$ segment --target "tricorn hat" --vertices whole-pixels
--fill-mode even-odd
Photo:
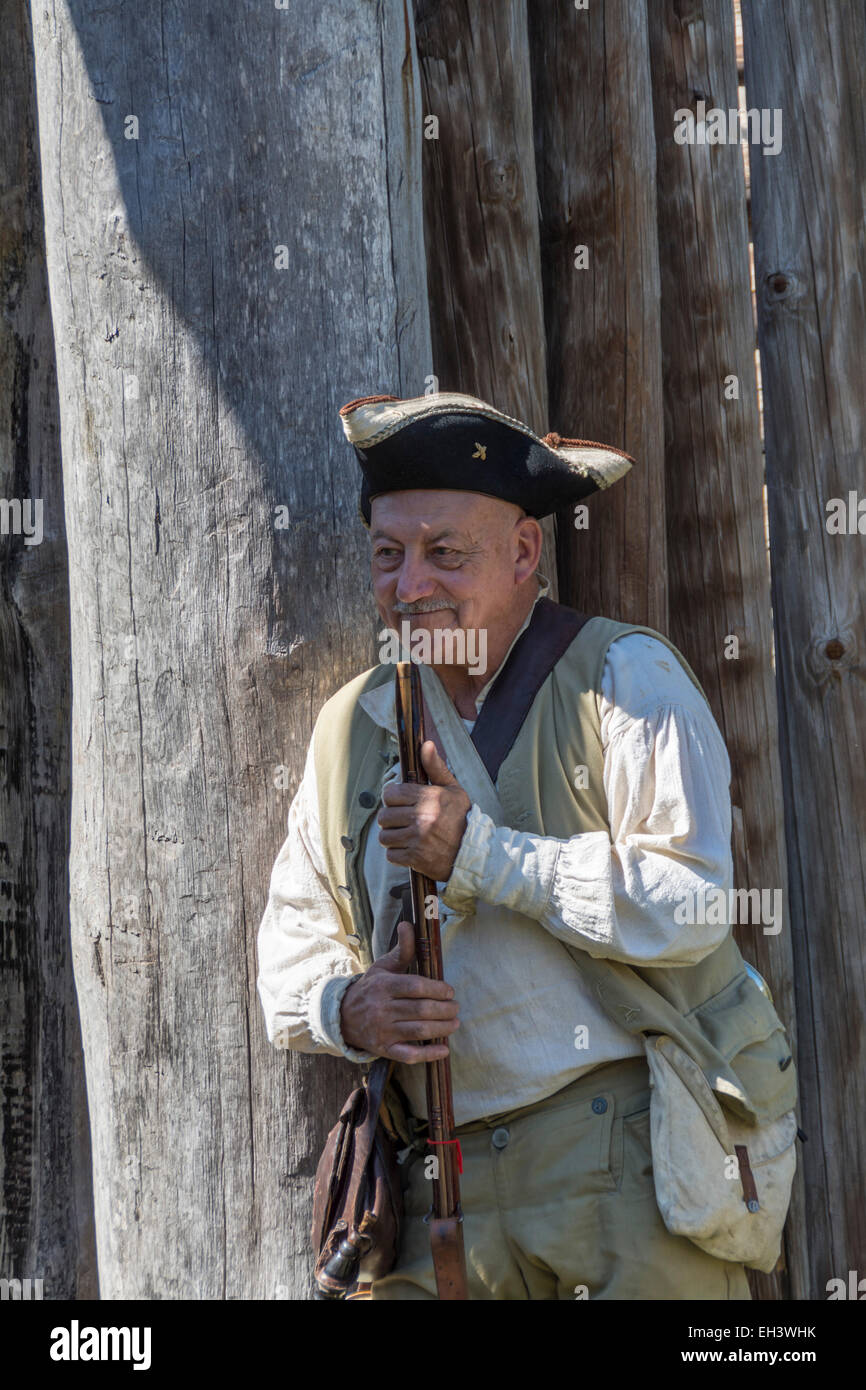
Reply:
[[[608,487],[628,471],[635,460],[621,450],[591,440],[564,438],[552,432],[540,438],[524,423],[469,395],[442,392],[406,399],[385,395],[367,396],[347,402],[340,410],[345,435],[355,449],[363,475],[360,509],[365,525],[370,525],[372,498],[385,493],[412,489],[461,490],[490,495],[514,503],[536,519]]]

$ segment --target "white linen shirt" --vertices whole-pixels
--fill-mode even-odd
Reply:
[[[668,648],[644,633],[617,638],[608,649],[599,697],[609,831],[584,832],[562,841],[500,826],[474,802],[449,881],[439,888],[444,969],[460,1006],[461,1027],[449,1036],[456,1125],[534,1103],[602,1063],[644,1054],[641,1040],[608,1017],[586,988],[572,956],[554,947],[557,939],[591,954],[639,965],[686,966],[714,950],[728,932],[725,924],[678,925],[674,909],[703,887],[732,887],[730,766],[723,740],[706,702]],[[328,888],[320,837],[312,744],[300,785],[289,811],[287,836],[273,868],[268,902],[258,934],[258,988],[270,1041],[276,1046],[370,1061],[373,1055],[347,1047],[340,1032],[340,1006],[345,989],[363,969],[355,944],[348,939]],[[374,921],[373,958],[386,952],[399,907],[388,889],[408,879],[408,868],[388,863],[372,817],[363,866]],[[424,1066],[394,1065],[415,1114],[424,1115]],[[379,724],[393,717],[393,694],[385,686],[387,701],[370,691],[360,700]],[[478,711],[502,664],[475,701]],[[541,575],[538,598],[550,587]],[[400,776],[395,763],[385,781]]]

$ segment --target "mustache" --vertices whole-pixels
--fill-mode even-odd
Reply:
[[[457,606],[454,602],[442,599],[427,598],[429,599],[420,599],[411,603],[397,600],[393,603],[392,608],[394,612],[404,615],[410,615],[445,610],[457,612]]]

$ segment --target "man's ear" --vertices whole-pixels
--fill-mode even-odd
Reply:
[[[543,532],[540,524],[536,518],[525,515],[516,522],[515,531],[517,542],[517,557],[515,563],[515,583],[519,584],[526,581],[536,570],[541,558],[543,542]]]

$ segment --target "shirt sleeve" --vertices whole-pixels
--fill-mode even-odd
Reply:
[[[564,840],[499,827],[474,804],[442,901],[463,914],[469,913],[476,898],[526,914],[561,939],[594,955],[637,965],[687,966],[696,962],[718,946],[728,932],[727,922],[702,922],[701,896],[714,886],[727,893],[734,879],[731,852],[730,765],[724,742],[707,703],[668,647],[645,634],[630,634],[610,644],[599,701],[604,762],[604,782],[610,831],[585,832]]]
[[[354,1062],[371,1062],[375,1056],[346,1046],[340,1029],[340,1005],[346,989],[363,971],[359,955],[352,949],[328,886],[320,838],[312,740],[302,779],[288,813],[288,832],[271,873],[268,902],[258,932],[258,990],[270,1041],[278,1048],[343,1056]]]

